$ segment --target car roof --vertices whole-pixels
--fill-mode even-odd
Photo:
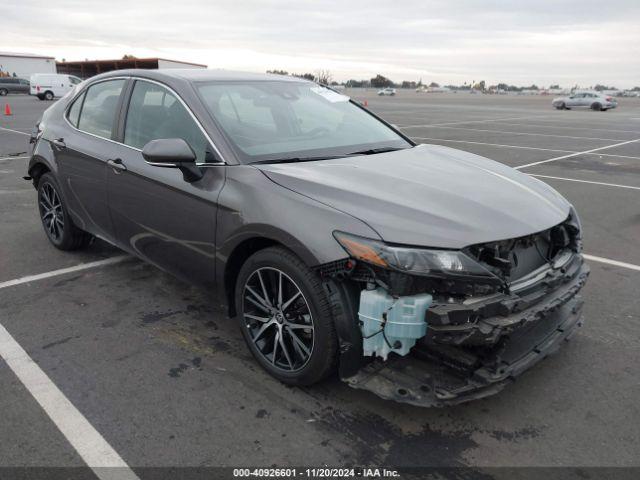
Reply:
[[[114,76],[134,76],[159,80],[178,79],[193,82],[224,81],[271,81],[298,82],[313,83],[305,79],[284,75],[233,71],[218,69],[213,70],[207,69],[164,69],[160,70],[140,69],[127,69],[125,70],[115,70],[99,76],[102,78],[106,78]],[[92,80],[97,77],[91,77]]]

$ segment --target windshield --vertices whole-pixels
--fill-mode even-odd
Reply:
[[[316,84],[284,81],[260,81],[256,82],[219,82],[198,84],[198,88],[206,106],[225,134],[243,162],[248,163],[261,161],[294,159],[301,160],[346,155],[358,152],[408,148],[413,146],[391,129],[371,115],[349,101],[348,97]]]

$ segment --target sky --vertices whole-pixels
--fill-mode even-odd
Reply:
[[[111,59],[128,54],[140,57],[159,57],[207,64],[211,68],[262,72],[268,69],[278,69],[299,73],[329,70],[335,80],[366,79],[381,73],[396,82],[407,80],[453,84],[484,80],[489,84],[504,82],[510,84],[548,86],[552,84],[590,86],[600,83],[627,89],[640,84],[640,0],[610,0],[606,2],[586,0],[482,0],[368,0],[318,1],[296,0],[57,0],[53,2],[26,0],[2,0],[0,19],[2,23],[2,50],[51,55],[58,60]]]

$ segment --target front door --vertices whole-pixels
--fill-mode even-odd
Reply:
[[[183,138],[196,153],[198,163],[203,163],[211,153],[209,142],[198,125],[178,98],[166,88],[159,84],[137,79],[131,93],[116,164],[111,163],[107,169],[107,182],[109,206],[118,242],[121,246],[151,263],[179,277],[213,288],[215,277],[215,232],[218,195],[224,184],[225,166],[204,168],[204,178],[192,183],[185,181],[180,170],[149,165],[143,158],[141,150],[151,140],[163,138]]]

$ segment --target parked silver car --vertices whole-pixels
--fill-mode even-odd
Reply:
[[[378,91],[377,94],[380,96],[394,96],[396,93],[396,89],[390,87],[386,87]]]
[[[575,92],[567,97],[560,97],[553,99],[552,104],[556,109],[568,109],[580,107],[590,108],[595,111],[605,111],[609,109],[617,107],[617,102],[613,97],[602,94],[598,92]]]
[[[9,77],[0,77],[0,96],[4,96],[10,93],[29,93],[29,87],[30,89],[29,81],[21,78]]]

